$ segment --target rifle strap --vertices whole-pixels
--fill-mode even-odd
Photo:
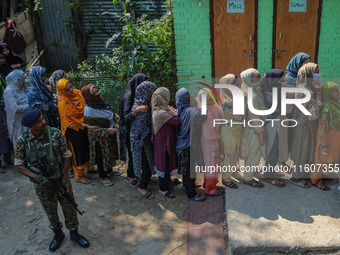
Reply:
[[[47,127],[49,142],[49,149],[48,164],[47,168],[49,172],[51,166],[53,155],[53,149],[52,145],[53,147],[52,141],[50,129],[51,128]]]

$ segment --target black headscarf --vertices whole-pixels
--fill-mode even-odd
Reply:
[[[148,79],[148,76],[142,73],[138,73],[132,77],[129,81],[123,94],[120,101],[119,110],[120,119],[119,126],[120,148],[120,160],[126,161],[126,154],[128,146],[128,143],[130,143],[130,125],[132,118],[131,110],[134,102],[137,86]]]
[[[120,122],[124,122],[128,120],[125,120],[126,115],[130,113],[131,111],[132,106],[134,102],[135,94],[137,86],[148,79],[148,76],[142,73],[138,73],[132,77],[129,81],[123,94],[120,101],[119,111],[120,117]]]
[[[0,64],[0,75],[1,73],[4,77],[3,78],[7,76],[9,73],[13,71],[13,69],[7,62],[6,60],[6,63],[2,64]],[[0,59],[6,59],[4,55],[0,54]]]
[[[8,49],[10,52],[8,56],[5,56],[4,54],[7,64],[11,66],[12,65],[20,64],[21,68],[25,66],[27,64],[18,56],[14,55],[12,51],[10,49],[7,43],[4,43],[0,45],[0,54],[2,54],[2,50],[4,49]]]
[[[278,104],[275,112],[270,115],[269,116],[270,119],[274,118],[281,114],[281,84],[280,79],[283,77],[284,71],[280,69],[271,69],[271,70],[265,73],[262,86],[262,92],[264,99],[265,106],[269,109],[271,108],[273,101],[273,94],[272,92],[274,87],[278,88]]]

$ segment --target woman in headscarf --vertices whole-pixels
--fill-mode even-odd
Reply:
[[[148,76],[142,73],[138,73],[130,79],[122,96],[120,100],[119,111],[120,118],[119,125],[120,154],[120,160],[127,161],[126,154],[128,154],[128,163],[127,176],[125,180],[133,187],[138,187],[138,182],[135,178],[133,167],[133,161],[132,157],[130,137],[131,123],[135,117],[132,114],[131,110],[134,102],[136,89],[138,85],[144,81],[148,80]],[[142,105],[137,108],[137,111],[144,111],[148,107]]]
[[[271,109],[273,102],[273,89],[276,88],[277,90],[278,99],[277,106],[275,112],[269,115],[267,119],[278,119],[281,121],[268,122],[265,126],[266,141],[267,153],[267,158],[265,164],[267,168],[263,175],[266,181],[276,186],[280,187],[284,187],[286,185],[278,179],[280,176],[277,171],[269,171],[271,167],[275,168],[279,160],[280,155],[284,156],[288,158],[288,131],[286,127],[282,127],[280,124],[283,119],[281,116],[281,85],[284,80],[282,79],[284,72],[280,69],[273,69],[265,73],[263,81],[262,92],[266,108]]]
[[[0,104],[0,174],[5,173],[6,173],[6,171],[2,166],[2,161],[1,156],[4,156],[4,161],[7,162],[5,163],[10,162],[11,153],[10,148],[10,144],[8,139],[8,135],[6,121],[6,115],[4,109],[3,102],[1,99]]]
[[[244,173],[244,182],[252,187],[261,188],[263,187],[263,184],[257,181],[253,178],[254,174],[254,171],[250,171],[252,167],[258,167],[261,157],[266,158],[266,141],[265,132],[264,128],[259,121],[255,121],[256,119],[264,121],[266,116],[260,116],[253,114],[248,108],[246,115],[246,126],[243,130],[241,141],[241,156],[244,160],[244,165],[247,169]],[[264,103],[264,99],[261,92],[261,78],[260,74],[257,70],[253,68],[249,68],[241,73],[242,84],[242,88],[245,90],[252,87],[252,98],[251,98],[254,108],[258,110],[265,110],[266,108]],[[247,122],[252,120],[252,125],[257,127],[250,127]]]
[[[27,46],[23,36],[18,30],[16,24],[17,23],[13,20],[11,19],[7,21],[7,23],[6,32],[3,39],[3,42],[9,44],[11,51],[18,55],[24,60],[26,60],[25,51],[24,53],[26,46]]]
[[[209,96],[210,90],[205,89],[199,91],[198,95],[198,99],[201,104],[204,95],[207,99],[207,118],[202,124],[201,143],[204,161],[205,170],[204,178],[204,182],[205,192],[207,196],[218,196],[224,194],[224,191],[217,188],[218,178],[218,173],[216,172],[209,171],[210,167],[218,165],[221,165],[221,155],[223,154],[220,145],[220,125],[213,125],[214,119],[221,119],[221,111],[219,107],[215,104],[213,99]]]
[[[115,115],[112,110],[112,108],[101,96],[95,85],[90,84],[83,87],[82,92],[86,103],[84,115],[83,125],[88,127],[88,134],[90,146],[90,163],[92,170],[97,163],[100,178],[102,183],[106,186],[110,186],[114,184],[107,178],[107,173],[110,173],[118,158],[118,150],[115,123]],[[122,173],[116,170],[115,169],[114,175],[119,175]]]
[[[176,146],[176,150],[178,162],[178,174],[183,174],[183,186],[186,192],[188,200],[196,202],[202,202],[206,200],[206,196],[198,195],[195,189],[195,181],[194,170],[191,171],[190,158],[190,154],[193,153],[197,159],[202,160],[203,156],[200,140],[201,132],[200,133],[196,140],[195,136],[191,137],[190,127],[192,122],[196,130],[201,126],[206,117],[205,115],[201,115],[201,112],[199,108],[193,107],[190,106],[191,102],[191,96],[189,92],[186,88],[182,88],[177,91],[175,98],[178,116],[180,120],[180,125],[177,133]],[[204,162],[200,162],[197,164],[203,166]]]
[[[154,158],[155,170],[159,178],[159,193],[164,196],[170,198],[175,198],[175,195],[168,191],[171,178],[170,177],[171,173],[177,168],[176,163],[175,136],[176,126],[180,125],[180,121],[175,110],[169,106],[170,98],[170,92],[166,87],[161,87],[156,90],[152,96],[152,109],[153,129],[154,137],[153,141],[154,149]]]
[[[294,119],[299,123],[295,126],[293,132],[293,140],[291,152],[291,158],[294,162],[294,164],[297,168],[297,171],[294,171],[291,177],[290,182],[302,188],[310,188],[310,183],[303,179],[309,178],[308,174],[304,171],[306,164],[314,163],[314,153],[316,145],[316,136],[319,118],[322,105],[321,98],[321,87],[317,80],[313,80],[313,74],[319,72],[319,68],[317,64],[313,63],[307,63],[301,67],[298,73],[297,83],[297,87],[308,89],[311,95],[311,99],[303,106],[312,114],[309,116],[304,115],[299,109],[295,108],[293,114]],[[303,167],[301,172],[299,166]],[[302,95],[297,94],[297,98]]]
[[[337,83],[331,82],[326,82],[322,87],[322,101],[323,105],[319,122],[316,139],[315,160],[315,164],[326,164],[322,165],[322,169],[315,169],[318,171],[311,172],[311,180],[314,186],[315,186],[322,190],[329,190],[329,188],[323,181],[322,177],[322,173],[328,169],[324,167],[327,163],[328,167],[333,165],[333,169],[336,169],[334,165],[335,164],[340,162],[340,110],[339,91],[339,87]]]
[[[284,79],[289,87],[296,87],[296,85],[297,75],[299,70],[304,64],[309,62],[311,61],[311,57],[307,54],[302,52],[300,52],[293,57],[289,63],[286,68],[286,74]],[[288,154],[290,153],[292,145],[292,141],[294,128],[292,127],[288,129]],[[293,109],[293,105],[288,105],[287,108],[287,116],[288,120],[293,118],[292,113]],[[284,158],[281,154],[280,156],[279,163],[282,166],[287,166],[286,161],[288,160],[288,156]],[[288,94],[288,97],[294,98],[295,94]]]
[[[300,52],[293,57],[287,66],[286,69],[285,81],[287,82],[288,86],[292,87],[296,87],[296,80],[299,69],[305,64],[311,61],[311,57],[307,54],[302,52]]]
[[[13,54],[8,45],[9,44],[4,43],[2,45],[1,43],[0,49],[1,49],[0,53],[4,55],[6,60],[6,63],[10,65],[13,69],[21,69],[26,66],[26,64],[20,57]]]
[[[6,88],[7,85],[5,79],[6,75],[0,73],[0,174],[6,172],[6,170],[2,167],[2,163],[1,156],[4,156],[4,159],[5,163],[11,163],[11,154],[10,145],[6,121],[6,116],[4,98],[4,92]],[[1,53],[0,55],[0,68],[1,66]]]
[[[61,70],[58,70],[54,72],[53,73],[49,79],[49,83],[51,87],[51,90],[55,98],[59,97],[58,96],[56,90],[57,84],[56,86],[57,81],[63,78],[69,80],[69,79],[66,74],[65,71]]]
[[[3,79],[11,72],[14,70],[6,61],[6,59],[4,55],[2,54],[0,54],[0,77]]]
[[[2,56],[4,56],[0,54],[0,102],[1,100],[3,104],[3,97],[4,91],[7,85],[5,79],[7,75],[7,74],[1,72],[1,64],[2,66],[1,61],[4,60],[5,62],[4,57],[2,60]]]
[[[6,114],[7,124],[10,141],[12,142],[14,149],[16,146],[16,141],[24,132],[28,130],[27,127],[21,126],[21,119],[25,112],[29,109],[28,102],[27,92],[24,88],[25,84],[25,73],[20,70],[14,70],[6,77],[7,87],[4,93],[4,98]]]
[[[89,156],[89,145],[86,126],[82,126],[83,122],[85,103],[84,98],[79,90],[73,88],[73,85],[66,79],[60,79],[57,83],[58,102],[58,106],[61,123],[61,130],[67,142],[72,153],[72,165],[78,183],[87,184],[93,182],[86,178],[85,178],[84,170],[90,171]]]
[[[28,95],[28,102],[30,108],[35,107],[39,108],[46,122],[46,126],[58,127],[59,120],[58,107],[50,90],[46,87],[45,83],[46,69],[40,66],[35,66],[30,69],[27,89]]]
[[[225,157],[223,162],[224,166],[228,166],[236,168],[239,161],[240,155],[240,150],[242,130],[242,125],[230,126],[230,120],[238,122],[243,121],[244,117],[240,115],[233,115],[233,103],[234,105],[232,94],[230,90],[225,88],[221,88],[219,94],[221,98],[222,104],[222,114],[221,112],[222,119],[228,120],[228,123],[221,125],[220,132]],[[220,84],[225,84],[232,85],[236,86],[240,88],[242,80],[233,74],[228,74],[220,79]],[[230,172],[223,172],[222,177],[222,183],[227,187],[232,189],[236,189],[239,187],[231,179],[233,172],[229,171]]]
[[[131,112],[134,119],[131,126],[130,138],[131,142],[131,149],[132,153],[134,174],[140,181],[138,190],[145,198],[150,199],[154,198],[153,194],[146,189],[153,173],[155,173],[154,168],[153,148],[152,141],[152,124],[151,101],[152,95],[156,89],[156,87],[152,82],[144,81],[137,87],[133,106]],[[140,110],[139,106],[141,106],[147,106]]]

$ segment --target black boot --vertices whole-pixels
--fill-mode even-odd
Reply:
[[[49,250],[53,252],[57,249],[58,249],[62,241],[65,237],[65,235],[61,229],[57,231],[56,231],[54,236],[49,246]]]
[[[71,240],[72,240],[79,244],[81,247],[86,248],[90,246],[90,244],[88,240],[83,236],[79,234],[77,230],[70,230],[70,236]]]

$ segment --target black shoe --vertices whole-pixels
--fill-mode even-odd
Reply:
[[[9,165],[13,165],[14,164],[12,160],[12,153],[9,151],[8,153],[4,155],[4,162]]]
[[[77,230],[71,230],[70,232],[70,236],[71,240],[72,240],[79,244],[81,247],[86,248],[90,246],[90,244],[88,240],[83,236],[79,234]]]
[[[62,241],[65,237],[65,235],[62,230],[60,230],[56,232],[49,246],[49,250],[53,252],[57,249],[58,249]]]

